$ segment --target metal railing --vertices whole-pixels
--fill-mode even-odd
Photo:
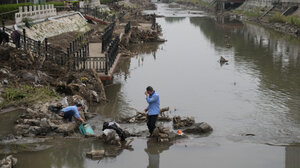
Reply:
[[[80,70],[94,69],[98,72],[105,73],[107,75],[110,69],[113,65],[117,57],[119,48],[119,43],[120,41],[119,36],[115,37],[111,42],[112,37],[112,33],[116,23],[113,23],[104,30],[110,33],[106,36],[107,48],[105,52],[105,57],[89,57],[90,54],[89,49],[89,44],[88,37],[93,33],[94,29],[92,29],[77,38],[73,41],[69,43],[66,53],[61,50],[56,49],[49,45],[47,37],[43,42],[32,39],[26,36],[26,31],[27,30],[23,29],[22,33],[17,32],[19,33],[18,40],[13,42],[11,35],[17,31],[5,27],[5,23],[3,21],[2,30],[3,32],[8,34],[9,38],[9,43],[15,45],[15,47],[34,54],[34,56],[44,58],[44,60],[62,66],[66,66],[70,70]]]
[[[112,23],[108,26],[106,27],[102,36],[101,35],[102,43],[102,51],[101,51],[103,54],[110,43],[112,39],[113,33],[115,26],[115,22]]]
[[[119,47],[119,43],[120,41],[119,36],[116,36],[114,40],[111,43],[105,56],[106,58],[106,67],[105,74],[108,74],[108,70],[112,67],[115,61],[118,54]]]
[[[74,69],[78,69],[79,65],[79,61],[86,59],[89,55],[89,43],[87,39],[94,30],[92,29],[76,39],[70,43],[70,47],[67,49],[67,54],[61,50],[56,49],[49,45],[47,37],[42,44],[42,41],[37,41],[26,36],[26,31],[24,28],[21,33],[15,30],[10,29],[5,27],[5,23],[3,20],[2,25],[2,31],[9,36],[9,43],[14,45],[15,47],[31,53],[35,56],[41,57],[45,59],[45,61],[49,61],[55,64],[63,66],[67,66],[68,70]],[[13,33],[17,33],[17,36],[13,37]]]

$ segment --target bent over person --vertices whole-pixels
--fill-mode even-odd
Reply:
[[[151,86],[148,86],[146,89],[145,96],[146,94],[146,100],[149,105],[148,106],[145,110],[145,112],[148,112],[147,119],[147,124],[150,135],[151,137],[154,130],[156,126],[155,126],[157,118],[160,113],[160,104],[159,95],[153,89]]]
[[[69,106],[62,109],[60,111],[59,115],[63,117],[63,118],[69,120],[67,121],[72,122],[73,115],[76,119],[77,119],[81,121],[83,123],[87,123],[84,120],[79,114],[80,107],[83,105],[79,104],[76,104],[76,106]]]

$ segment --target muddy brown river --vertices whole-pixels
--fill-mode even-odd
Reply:
[[[143,52],[137,56],[122,59],[112,82],[105,87],[110,102],[106,105],[90,107],[100,115],[90,121],[99,134],[103,120],[114,120],[122,116],[133,114],[137,111],[141,111],[147,106],[144,95],[145,88],[150,84],[159,93],[162,107],[168,105],[171,109],[170,115],[194,116],[197,123],[204,121],[211,125],[214,129],[213,133],[206,137],[191,136],[187,139],[183,139],[172,145],[161,145],[153,143],[142,137],[138,138],[132,143],[134,151],[124,150],[115,158],[106,158],[100,161],[94,161],[85,157],[85,153],[93,149],[101,149],[106,147],[99,142],[91,140],[67,139],[59,139],[49,143],[54,147],[38,152],[24,152],[17,154],[19,168],[91,168],[102,167],[113,168],[130,167],[141,168],[145,167],[152,168],[179,168],[183,167],[228,168],[299,168],[300,161],[300,128],[300,40],[249,23],[245,23],[232,19],[217,18],[203,12],[178,9],[170,9],[164,4],[158,4],[158,10],[146,12],[167,16],[157,19],[163,30],[163,37],[169,41],[162,44],[150,44],[138,46]],[[123,125],[131,131],[142,131],[147,129],[145,124]],[[229,60],[228,64],[219,65],[220,55]]]

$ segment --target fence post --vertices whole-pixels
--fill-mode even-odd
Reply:
[[[102,37],[102,46],[101,53],[105,52],[104,51],[104,47],[105,43],[103,35],[102,35],[101,39]]]
[[[79,66],[79,55],[77,50],[76,52],[76,63],[77,61],[76,65],[77,69]]]
[[[72,44],[72,52],[76,51],[75,50],[75,41],[73,41]]]
[[[75,60],[76,56],[75,58],[75,51],[73,54],[73,67],[75,71],[76,69],[76,58]]]
[[[46,58],[44,59],[48,60],[48,40],[49,39],[45,38],[45,56]]]
[[[24,43],[24,50],[26,50],[26,31],[27,30],[23,29],[23,33]]]
[[[69,52],[72,53],[72,43],[70,43],[69,46]]]
[[[87,57],[91,56],[89,54],[89,41],[87,44],[87,48],[86,51],[87,49],[86,53],[87,51],[86,56]]]
[[[70,48],[67,48],[67,67],[69,71],[70,69],[70,58],[69,60],[70,56]]]
[[[108,60],[109,62],[108,57],[108,53],[106,53],[105,56],[105,75],[108,75]]]
[[[86,52],[86,43],[83,47],[83,51],[82,49],[83,55],[82,63],[82,67],[85,71],[85,62],[86,56],[85,58]]]
[[[60,56],[61,60],[61,65],[64,65],[64,58],[65,54],[61,54],[61,58]]]
[[[41,55],[41,41],[38,41],[38,54],[40,58]]]
[[[82,49],[80,47],[79,52],[79,60],[81,63],[82,59]]]

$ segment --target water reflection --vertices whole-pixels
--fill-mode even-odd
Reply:
[[[183,21],[185,18],[186,17],[165,17],[165,21],[168,23],[174,23]]]
[[[21,110],[17,110],[17,111],[8,112],[3,114],[0,114],[0,136],[4,136],[13,132],[14,125],[16,120],[22,112]]]
[[[292,122],[293,127],[291,128],[282,129],[278,128],[275,132],[284,132],[289,135],[293,132],[299,132],[297,128],[300,123],[300,115],[299,111],[300,107],[300,95],[299,97],[300,89],[300,47],[299,49],[300,41],[290,37],[264,28],[253,24],[239,22],[239,21],[221,18],[214,19],[205,17],[207,18],[190,18],[191,24],[198,26],[205,36],[214,46],[219,55],[224,55],[232,58],[234,64],[234,68],[239,72],[248,74],[257,80],[257,89],[256,93],[258,98],[251,100],[262,112],[271,114],[265,120],[274,123],[281,123],[282,125]],[[232,48],[226,47],[226,43],[232,44]],[[273,112],[277,110],[277,114]]]
[[[169,150],[169,147],[173,144],[169,143],[156,143],[158,142],[154,139],[149,139],[147,142],[147,148],[144,149],[148,156],[148,164],[147,168],[159,168],[160,162],[160,155],[163,151],[168,150]]]
[[[36,153],[36,152],[25,153],[27,155],[21,154],[18,157],[18,162],[19,162],[18,166],[20,166],[23,168],[37,167],[50,168],[54,168],[52,167],[59,168],[67,167],[78,168],[84,168],[85,166],[85,157],[83,151],[87,152],[92,149],[99,147],[100,147],[99,144],[95,143],[87,142],[81,142],[64,139],[63,140],[62,138],[60,143],[56,143],[54,147],[48,150]]]
[[[285,165],[286,167],[284,168],[299,168],[300,162],[300,147],[298,146],[288,146],[286,148],[285,161]]]

